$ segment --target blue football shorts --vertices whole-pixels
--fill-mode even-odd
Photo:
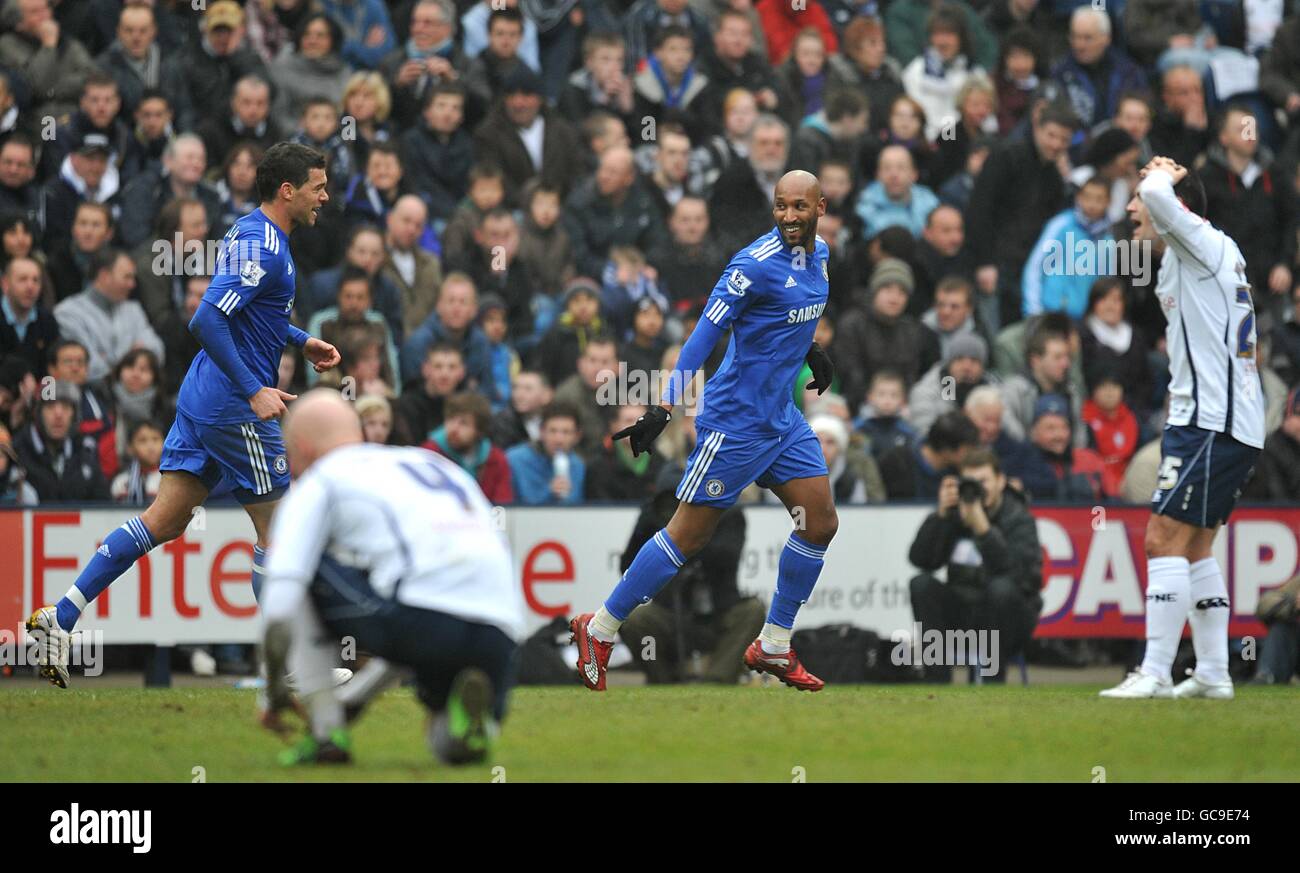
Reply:
[[[183,471],[196,475],[211,492],[224,483],[242,505],[279,499],[291,483],[279,420],[211,424],[198,422],[179,411],[164,443],[160,467],[162,471]]]
[[[828,475],[820,440],[801,416],[787,433],[778,436],[744,437],[730,436],[720,431],[697,426],[697,442],[689,458],[676,494],[679,499],[690,504],[727,508],[734,504],[742,490],[752,483],[767,487],[795,479]]]
[[[1229,434],[1212,431],[1190,425],[1166,427],[1163,434],[1157,488],[1152,499],[1152,511],[1208,530],[1226,522],[1253,470],[1259,450],[1238,441]]]

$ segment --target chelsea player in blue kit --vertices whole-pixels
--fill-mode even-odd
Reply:
[[[669,582],[684,562],[708,543],[722,514],[749,484],[756,482],[776,493],[800,527],[791,533],[780,556],[777,585],[763,631],[745,653],[745,665],[801,690],[819,691],[825,684],[803,667],[789,643],[796,614],[811,594],[838,524],[821,444],[793,402],[793,382],[806,360],[815,376],[807,387],[823,392],[834,378],[830,360],[812,339],[828,298],[828,247],[816,234],[817,223],[827,207],[815,175],[797,169],[783,176],[774,190],[774,228],[734,256],[706,302],[704,313],[682,349],[660,403],[614,439],[628,437],[634,456],[647,450],[665,426],[685,386],[729,327],[732,334],[724,361],[704,389],[696,424],[698,438],[676,493],[680,503],[668,525],[646,543],[600,610],[575,617],[570,626],[579,653],[577,667],[582,680],[592,691],[605,689],[607,664],[616,634],[633,609],[649,600]]]
[[[282,142],[269,150],[258,167],[256,181],[261,207],[237,221],[227,234],[213,279],[189,327],[201,346],[180,389],[176,419],[164,443],[159,493],[148,510],[109,533],[64,597],[56,605],[39,608],[26,623],[39,641],[40,674],[59,687],[68,687],[68,636],[86,606],[150,549],[181,535],[212,489],[224,481],[248,512],[256,532],[253,566],[254,594],[259,593],[271,516],[290,479],[278,418],[294,396],[276,389],[279,360],[287,342],[299,347],[318,372],[337,366],[341,357],[335,347],[289,324],[296,279],[288,235],[297,225],[314,225],[321,207],[328,201],[325,156],[303,145]]]

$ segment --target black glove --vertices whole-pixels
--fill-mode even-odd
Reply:
[[[671,418],[670,412],[660,405],[652,405],[644,415],[638,418],[635,424],[614,434],[612,440],[618,440],[628,436],[630,447],[635,458],[643,452],[648,452],[650,447],[660,434]]]
[[[804,388],[809,389],[815,389],[819,396],[831,386],[835,375],[833,363],[829,357],[815,341],[811,346],[805,360],[811,370],[813,378]]]

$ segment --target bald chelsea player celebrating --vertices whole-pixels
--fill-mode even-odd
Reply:
[[[687,560],[707,544],[722,514],[752,482],[772,490],[803,526],[789,535],[780,558],[777,586],[762,633],[745,652],[745,665],[801,690],[819,691],[825,684],[803,667],[790,644],[797,611],[810,597],[838,522],[820,443],[793,401],[794,381],[806,360],[814,377],[807,385],[821,393],[834,381],[831,361],[812,339],[828,297],[828,246],[815,232],[827,205],[815,175],[798,170],[785,174],[774,188],[773,228],[736,254],[711,292],[702,317],[682,349],[659,404],[614,439],[629,438],[634,456],[648,449],[662,431],[691,379],[728,328],[732,333],[723,363],[705,387],[696,423],[697,440],[676,493],[678,508],[667,526],[646,542],[605,603],[594,613],[581,614],[571,622],[581,679],[591,690],[605,690],[607,665],[616,634],[633,609],[655,597]]]

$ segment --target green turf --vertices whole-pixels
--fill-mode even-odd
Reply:
[[[1300,696],[1287,688],[1242,688],[1236,701],[1101,701],[1089,687],[968,687],[878,686],[833,687],[813,696],[778,687],[689,687],[667,688],[623,687],[598,695],[579,689],[521,689],[513,695],[511,717],[489,765],[459,769],[435,765],[424,748],[423,712],[409,692],[395,690],[379,700],[353,732],[356,763],[351,767],[283,769],[273,763],[281,742],[255,725],[253,693],[223,689],[109,690],[0,689],[0,780],[192,781],[195,767],[203,767],[207,781],[323,780],[542,781],[567,780],[793,780],[801,771],[809,782],[840,780],[1045,780],[1087,782],[1104,766],[1106,781],[1197,780],[1300,780],[1300,751],[1291,729],[1300,717]]]

